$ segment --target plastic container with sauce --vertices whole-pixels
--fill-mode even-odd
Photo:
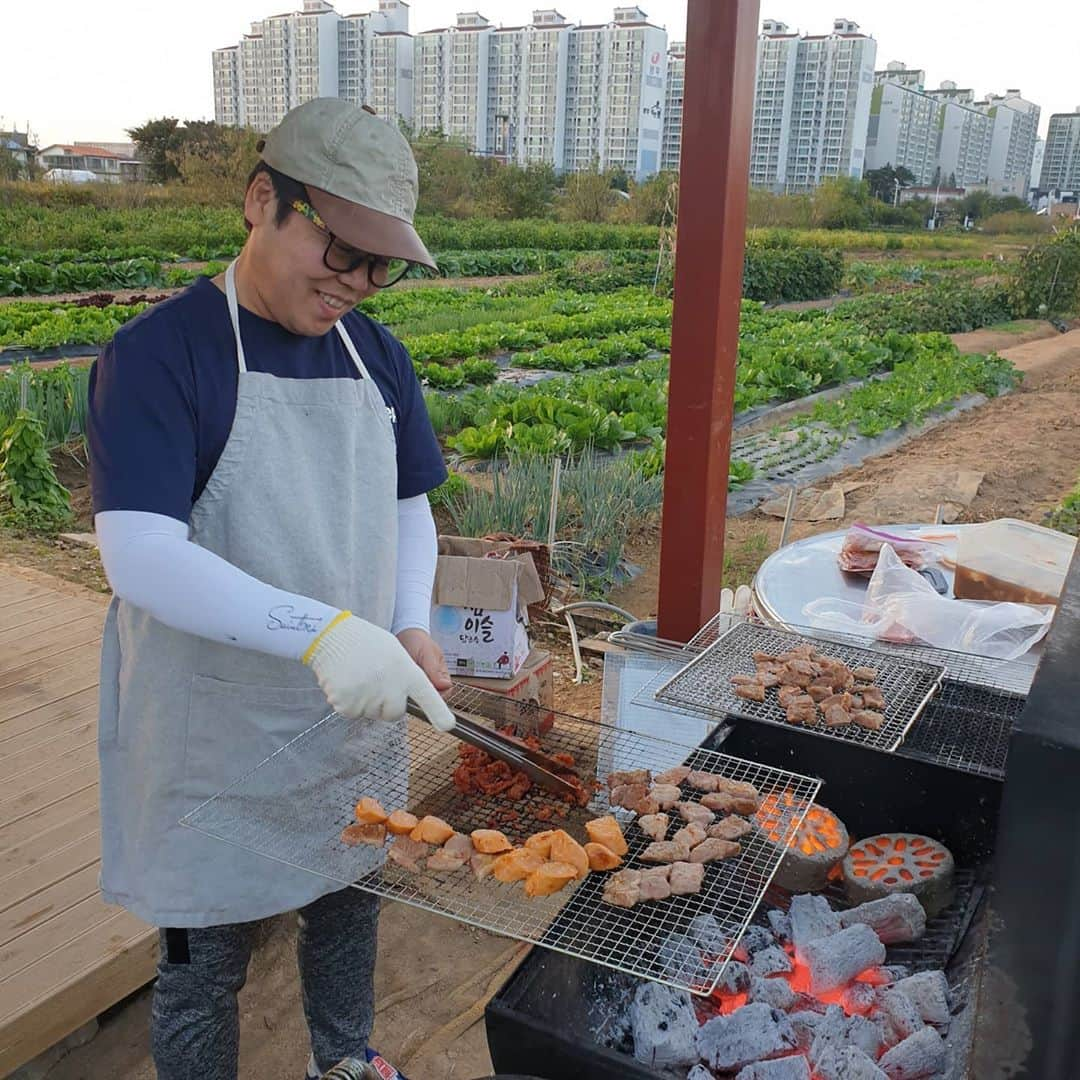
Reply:
[[[1013,519],[1000,519],[985,524],[970,526],[958,531],[958,539],[954,594],[959,599],[1037,604],[1057,604],[1076,544],[1076,538],[1039,526]]]

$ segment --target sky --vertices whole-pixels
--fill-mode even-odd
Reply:
[[[160,4],[143,0],[0,0],[0,129],[31,127],[41,146],[60,141],[124,141],[124,129],[164,115],[187,119],[213,119],[211,49],[236,43],[252,21],[303,5],[299,0],[187,0]],[[837,15],[853,19],[878,41],[877,67],[894,58],[926,70],[928,87],[950,79],[981,94],[1015,88],[1042,107],[1040,133],[1044,135],[1050,112],[1071,112],[1080,102],[1080,83],[1073,0],[1044,0],[1026,16],[1013,0],[984,0],[978,5],[915,0],[892,4],[871,0],[761,0],[761,14],[814,34],[828,31]],[[549,6],[552,0],[412,0],[410,28],[413,32],[451,24],[457,11],[476,7],[496,25],[517,25],[530,21],[532,8]],[[641,5],[654,23],[667,27],[671,41],[685,37],[686,0],[645,0]],[[608,21],[616,0],[556,0],[557,9],[574,22]],[[342,15],[371,9],[376,0],[335,0]]]

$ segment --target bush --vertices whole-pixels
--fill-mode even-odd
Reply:
[[[1010,287],[1010,297],[1016,317],[1033,317],[1050,314],[1070,314],[1080,311],[1080,227],[1074,227],[1029,249],[1021,258]]]
[[[869,296],[839,304],[831,311],[834,317],[854,320],[871,333],[882,333],[889,330],[911,333],[935,331],[945,333],[965,332],[1009,320],[1013,315],[1007,287],[997,283],[979,286],[945,281],[901,293]]]
[[[981,232],[992,235],[1017,234],[1030,234],[1050,231],[1051,226],[1048,218],[1036,215],[1029,211],[1011,211],[994,214],[984,219],[980,224]]]
[[[763,301],[785,300],[790,301],[819,299],[834,294],[840,286],[844,271],[843,258],[840,252],[803,248],[769,250],[751,246],[745,252],[742,294],[744,298]]]

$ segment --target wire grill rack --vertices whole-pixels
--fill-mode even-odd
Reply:
[[[775,655],[805,642],[799,635],[743,621],[728,630],[657,689],[656,700],[722,718],[731,716],[783,725],[787,724],[785,710],[779,705],[775,692],[768,693],[763,703],[737,698],[729,681],[732,675],[754,673],[753,652],[760,651]],[[891,751],[901,745],[907,732],[941,683],[944,667],[896,658],[855,646],[833,642],[827,649],[828,655],[853,667],[866,666],[878,669],[876,683],[886,699],[885,721],[879,730],[869,730],[853,724],[833,729],[821,727],[811,729],[814,734]]]
[[[998,780],[1004,779],[1010,731],[1024,707],[1036,665],[1031,655],[1009,663],[995,658],[919,645],[908,645],[879,641],[840,632],[800,626],[789,630],[820,645],[824,652],[832,645],[858,647],[874,654],[873,666],[879,666],[883,656],[938,665],[947,669],[939,691],[930,701],[895,752],[947,768]],[[667,661],[634,695],[631,703],[677,714],[705,715],[718,722],[720,716],[657,699],[657,691],[734,626],[762,624],[730,615],[716,615],[681,650],[655,649],[658,659]]]
[[[594,874],[550,897],[529,899],[520,884],[501,884],[490,878],[478,883],[471,871],[410,873],[385,859],[383,848],[344,846],[339,834],[353,819],[353,806],[360,797],[377,789],[387,810],[406,806],[413,814],[438,814],[461,832],[492,826],[502,829],[514,844],[545,828],[562,827],[583,843],[587,838],[583,823],[596,815],[614,812],[621,820],[630,850],[622,865],[633,867],[648,841],[631,823],[631,813],[609,809],[605,784],[586,808],[569,809],[535,788],[519,802],[461,794],[452,783],[460,742],[413,718],[401,725],[402,739],[377,750],[350,752],[350,744],[368,721],[353,721],[333,713],[269,757],[251,772],[189,813],[181,824],[299,869],[448,916],[478,927],[701,994],[713,990],[723,967],[686,971],[669,952],[669,938],[684,931],[695,916],[711,913],[730,934],[733,948],[774,875],[787,844],[820,788],[819,780],[702,749],[693,750],[645,735],[545,710],[553,725],[543,738],[544,751],[572,753],[581,777],[605,777],[614,768],[651,768],[655,773],[684,761],[693,768],[752,783],[763,794],[791,792],[794,804],[783,836],[775,843],[758,829],[745,838],[740,856],[707,866],[702,892],[622,909],[601,902],[605,874]],[[456,697],[478,704],[475,690]],[[684,799],[700,798],[696,792],[685,791]],[[556,918],[566,909],[573,917]]]

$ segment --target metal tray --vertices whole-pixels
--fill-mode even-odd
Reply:
[[[587,808],[568,809],[535,788],[520,802],[463,795],[452,784],[452,773],[459,761],[457,739],[411,718],[398,729],[403,737],[360,760],[348,744],[367,722],[331,714],[273,754],[245,776],[183,817],[183,825],[289,865],[502,934],[701,994],[714,990],[727,956],[717,957],[708,969],[687,970],[662,952],[670,937],[684,932],[695,915],[712,914],[735,946],[774,875],[787,844],[819,790],[819,780],[702,749],[691,749],[652,736],[543,710],[554,726],[543,737],[544,751],[572,753],[580,776],[605,778],[611,770],[644,766],[658,772],[680,763],[755,785],[763,796],[791,792],[793,804],[784,835],[774,842],[758,829],[745,838],[740,856],[707,867],[703,892],[622,909],[601,903],[604,874],[596,873],[550,897],[528,899],[521,885],[475,880],[471,871],[411,874],[384,860],[382,849],[345,846],[340,840],[341,829],[352,822],[356,799],[377,791],[387,810],[406,807],[415,814],[436,813],[462,832],[495,824],[516,844],[543,828],[562,827],[583,843],[585,820],[610,812],[605,784]],[[633,815],[617,809],[630,849],[623,866],[634,866],[647,841],[630,823]],[[477,691],[467,694],[471,712],[485,713]],[[567,816],[544,819],[547,807],[563,809]],[[571,918],[556,919],[572,899]],[[495,819],[509,809],[515,816],[509,822]],[[687,800],[701,797],[684,789]]]
[[[879,731],[868,730],[853,724],[833,729],[818,727],[806,729],[810,734],[852,742],[884,751],[895,751],[903,742],[910,728],[939,688],[946,671],[944,666],[908,659],[899,659],[885,653],[838,642],[827,642],[744,621],[723,632],[714,642],[655,690],[656,701],[685,710],[692,710],[722,719],[730,717],[787,725],[785,710],[779,705],[775,693],[769,693],[762,704],[735,696],[729,680],[732,675],[754,673],[753,652],[760,651],[777,654],[801,644],[813,644],[823,653],[853,667],[863,665],[878,669],[877,683],[886,698],[885,721]]]

